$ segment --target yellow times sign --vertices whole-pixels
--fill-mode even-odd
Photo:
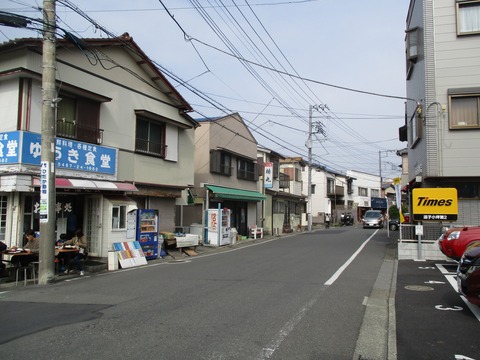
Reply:
[[[416,221],[436,221],[457,220],[458,214],[458,203],[457,190],[454,188],[417,188],[412,190],[412,201],[413,219]]]

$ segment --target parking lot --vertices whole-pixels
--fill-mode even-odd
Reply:
[[[480,359],[480,343],[477,338],[480,331],[480,307],[471,304],[457,293],[456,276],[457,262],[400,260],[398,264],[396,295],[395,299],[396,303],[397,347],[398,359]]]

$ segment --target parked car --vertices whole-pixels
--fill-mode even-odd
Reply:
[[[480,306],[480,243],[473,243],[467,247],[467,248],[460,260],[457,270],[457,279],[458,291],[465,296],[470,303]]]
[[[399,229],[400,223],[399,219],[390,219],[389,222],[389,229],[393,231],[395,231]]]
[[[367,210],[362,220],[363,226],[363,228],[382,228],[383,226],[383,215],[381,211],[379,210]]]
[[[462,228],[457,227],[455,228],[447,228],[440,236],[438,240],[439,248],[443,254],[450,258],[459,261],[468,246],[473,243],[480,243],[480,226],[467,226]]]

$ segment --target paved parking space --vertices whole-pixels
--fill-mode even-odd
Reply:
[[[396,295],[395,299],[396,303],[397,349],[398,359],[475,359],[480,360],[480,343],[477,338],[480,331],[480,307],[470,304],[459,295],[456,290],[456,263],[441,261],[425,261],[399,260],[398,265]]]

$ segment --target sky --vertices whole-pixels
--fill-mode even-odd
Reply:
[[[353,170],[390,178],[399,176],[401,160],[394,151],[406,148],[406,143],[398,141],[398,128],[404,125],[405,91],[405,23],[409,0],[194,0],[143,0],[129,1],[107,0],[56,0],[57,25],[79,37],[108,37],[128,32],[148,57],[156,63],[172,84],[195,110],[189,115],[195,118],[213,118],[239,112],[259,145],[286,156],[300,156],[309,161],[307,145],[311,144],[312,162],[340,173]],[[0,11],[41,19],[42,0],[2,0]],[[41,37],[41,32],[34,29],[19,29],[0,26],[0,43],[22,37]],[[312,123],[312,142],[308,143],[310,118]]]

